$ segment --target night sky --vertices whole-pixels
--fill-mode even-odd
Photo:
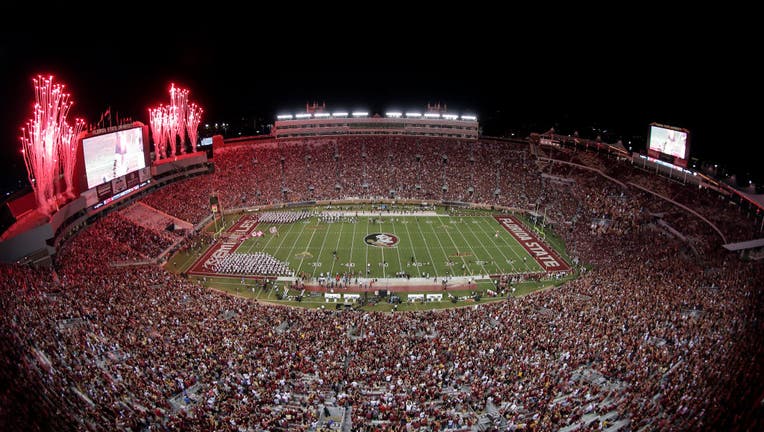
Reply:
[[[51,73],[71,91],[75,104],[70,115],[82,116],[94,124],[105,109],[148,123],[147,108],[168,100],[169,82],[191,89],[190,99],[205,107],[203,122],[240,122],[241,118],[274,120],[276,113],[301,111],[307,102],[325,102],[330,110],[366,109],[380,114],[389,109],[421,111],[427,103],[446,103],[451,111],[477,114],[487,133],[545,131],[554,126],[561,133],[579,132],[581,136],[593,138],[600,134],[608,142],[633,140],[632,149],[643,151],[649,123],[653,121],[690,129],[691,157],[722,163],[742,179],[748,173],[761,182],[762,170],[756,169],[762,155],[750,104],[759,104],[760,84],[754,85],[753,57],[741,46],[731,47],[713,35],[631,42],[616,40],[615,48],[610,42],[612,28],[582,36],[562,34],[554,44],[537,42],[533,32],[449,37],[449,43],[413,42],[407,37],[392,39],[377,37],[351,44],[294,42],[272,35],[203,36],[186,34],[158,47],[143,35],[123,39],[77,36],[67,43],[45,43],[26,33],[0,33],[0,98],[5,106],[0,117],[0,151],[3,191],[26,178],[18,137],[33,105],[32,75]]]

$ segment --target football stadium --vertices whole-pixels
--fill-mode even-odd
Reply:
[[[51,77],[34,81],[47,104],[38,103],[21,140],[33,190],[4,203],[0,258],[2,424],[4,430],[456,431],[574,431],[755,430],[762,426],[762,201],[689,167],[691,131],[654,122],[643,154],[621,145],[543,130],[520,137],[483,136],[478,115],[429,104],[420,111],[347,112],[316,105],[275,117],[269,134],[232,137],[199,133],[203,113],[188,90],[171,85],[168,102],[151,109],[145,122],[126,118],[114,125],[106,114],[93,126],[65,117],[70,103]]]

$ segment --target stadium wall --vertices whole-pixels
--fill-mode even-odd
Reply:
[[[54,232],[51,224],[47,223],[25,231],[13,237],[0,242],[0,262],[7,263],[26,262],[29,257],[41,255],[47,257],[53,253],[54,249],[47,244],[47,241],[53,237]]]

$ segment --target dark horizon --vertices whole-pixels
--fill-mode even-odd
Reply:
[[[167,90],[172,81],[191,90],[190,99],[204,107],[203,123],[239,122],[243,118],[272,122],[278,113],[302,111],[306,103],[325,102],[329,110],[362,108],[381,113],[389,109],[423,109],[428,102],[446,104],[452,111],[477,114],[487,133],[542,132],[554,127],[561,133],[579,132],[583,137],[593,138],[600,134],[607,143],[622,139],[625,146],[643,153],[649,123],[654,122],[690,129],[691,157],[727,165],[740,179],[752,177],[759,184],[762,180],[757,164],[761,151],[743,132],[747,127],[743,100],[749,98],[744,79],[706,72],[707,53],[687,53],[679,64],[666,69],[665,57],[654,52],[589,54],[574,52],[544,57],[528,48],[503,56],[486,47],[478,47],[468,61],[453,61],[443,50],[405,51],[392,56],[386,49],[369,55],[305,52],[302,56],[281,58],[272,46],[255,42],[249,44],[209,41],[171,45],[159,52],[136,45],[117,50],[111,42],[89,41],[88,49],[72,51],[57,45],[37,45],[17,35],[3,34],[0,46],[0,62],[3,66],[0,95],[10,108],[3,111],[2,130],[3,189],[27,177],[20,154],[19,131],[31,113],[33,98],[31,79],[38,74],[52,74],[67,87],[75,103],[69,116],[83,116],[88,123],[96,123],[101,113],[110,107],[111,113],[148,123],[147,108],[168,100]]]

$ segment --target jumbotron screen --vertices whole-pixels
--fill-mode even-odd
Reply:
[[[146,165],[144,153],[143,135],[141,127],[125,130],[83,139],[83,149],[87,182],[89,189],[145,167]]]
[[[652,150],[683,159],[686,159],[687,143],[688,134],[682,131],[651,125],[650,130],[649,150]]]

